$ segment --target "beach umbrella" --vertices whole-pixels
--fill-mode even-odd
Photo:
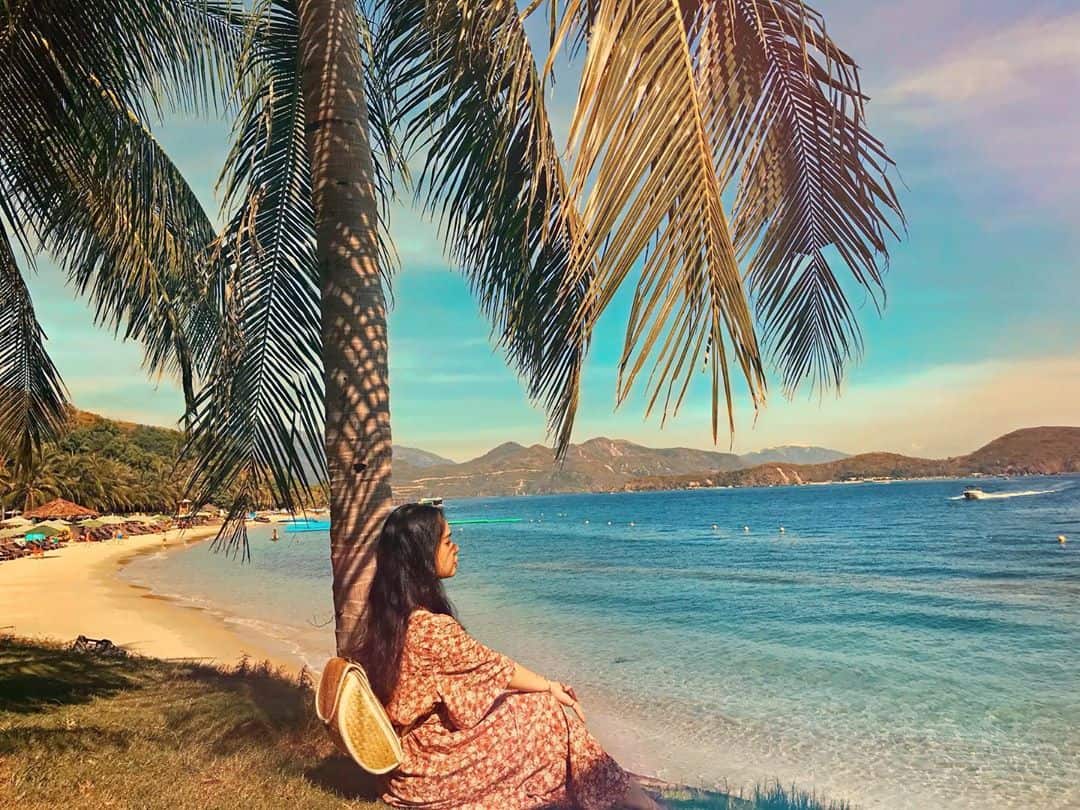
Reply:
[[[68,520],[87,517],[92,518],[99,516],[97,512],[64,499],[58,498],[37,508],[24,513],[24,517],[39,520],[48,520],[59,519]]]
[[[27,533],[28,529],[25,527],[11,527],[13,528],[0,529],[0,540],[18,538],[20,538]]]
[[[101,526],[115,526],[122,525],[130,521],[126,518],[121,516],[111,515],[107,515],[98,519]]]
[[[138,515],[136,516],[132,516],[129,520],[136,522],[149,525],[159,522],[153,517],[145,515]]]
[[[0,525],[7,528],[28,526],[29,525],[33,525],[34,521],[25,518],[21,516],[15,516],[4,521],[0,521]]]
[[[89,528],[87,529],[99,528],[106,525],[101,519],[96,518],[82,521],[78,524],[81,528]]]
[[[50,521],[44,521],[35,525],[32,530],[36,532],[70,533],[70,524],[65,521],[59,520],[52,520]]]

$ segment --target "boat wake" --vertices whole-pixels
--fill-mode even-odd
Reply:
[[[1050,494],[1062,491],[1064,487],[1055,488],[1040,490],[1028,490],[1013,492],[990,493],[984,492],[972,500],[986,500],[1005,499]],[[954,496],[947,498],[950,500],[965,500],[965,495]]]

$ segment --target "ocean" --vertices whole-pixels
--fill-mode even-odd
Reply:
[[[454,500],[445,505],[448,518],[519,517],[522,523],[455,526],[461,566],[447,588],[464,624],[476,637],[542,674],[574,684],[600,740],[627,769],[682,783],[733,789],[774,779],[851,801],[864,808],[1080,808],[1080,477],[974,481],[993,497],[967,502],[959,496],[967,481],[931,481]],[[246,565],[209,552],[207,544],[140,558],[125,569],[124,577],[243,625],[318,666],[333,650],[327,533],[284,534],[272,544],[269,526],[252,526],[252,562]]]

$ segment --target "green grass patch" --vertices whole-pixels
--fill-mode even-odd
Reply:
[[[230,670],[187,661],[165,661],[141,657],[109,658],[75,652],[53,645],[0,637],[0,807],[37,808],[137,808],[169,810],[242,807],[248,810],[339,808],[378,810],[377,789],[372,779],[335,751],[314,712],[311,683],[244,660]],[[660,792],[671,810],[852,810],[847,804],[823,802],[794,790],[769,785],[747,798],[690,789],[666,789]]]
[[[670,810],[856,810],[854,806],[844,801],[837,801],[818,797],[814,794],[799,790],[795,787],[786,788],[777,782],[762,786],[758,786],[747,794],[707,791],[690,788],[665,788],[654,792]]]

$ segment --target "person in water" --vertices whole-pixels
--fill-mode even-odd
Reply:
[[[365,668],[371,684],[401,738],[404,755],[400,766],[383,779],[383,800],[392,806],[441,810],[519,810],[541,808],[659,810],[660,806],[606,753],[585,726],[583,710],[571,686],[538,675],[472,638],[457,620],[441,582],[457,573],[459,550],[441,510],[429,505],[405,504],[388,516],[377,542],[375,572],[353,657]]]

